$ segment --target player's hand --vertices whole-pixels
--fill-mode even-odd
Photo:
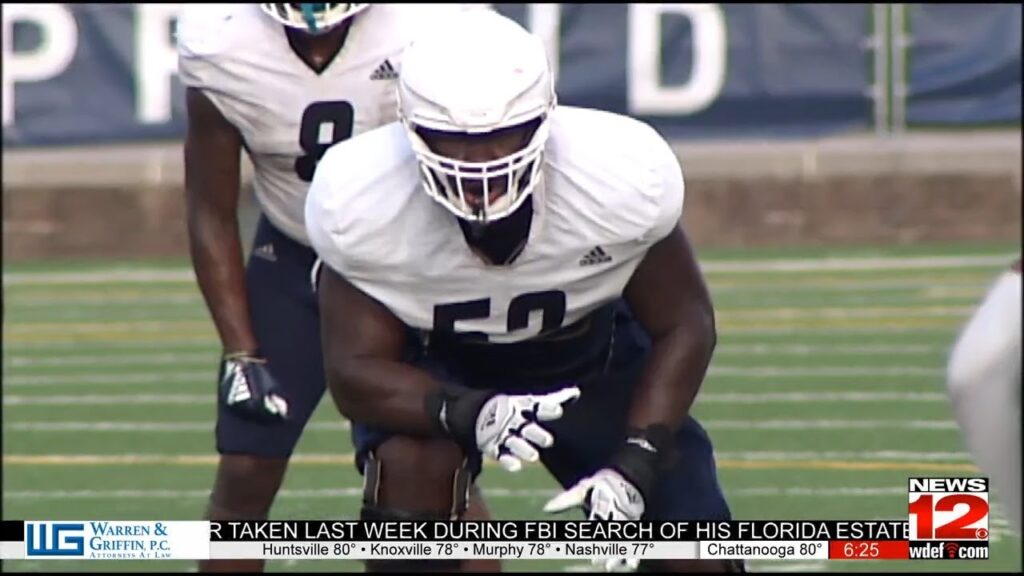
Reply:
[[[583,479],[567,490],[548,501],[543,508],[545,512],[552,513],[560,512],[576,507],[581,507],[588,512],[588,520],[603,521],[629,521],[640,520],[645,510],[644,497],[636,486],[613,469],[605,468],[588,477]],[[592,563],[608,572],[634,570],[639,566],[639,559],[633,558],[619,557],[615,558],[594,558]]]
[[[543,427],[541,423],[556,420],[563,415],[563,405],[571,402],[580,396],[579,387],[572,386],[551,393],[540,395],[496,395],[484,403],[477,417],[475,433],[477,445],[482,453],[498,461],[503,468],[512,472],[520,471],[523,461],[534,462],[539,459],[538,449],[553,446],[554,436]]]
[[[286,420],[288,415],[288,404],[280,392],[278,384],[266,366],[266,360],[246,353],[226,355],[222,360],[219,387],[219,400],[223,406],[244,419],[260,422],[273,423]]]

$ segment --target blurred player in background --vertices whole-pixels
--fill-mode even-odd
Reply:
[[[484,456],[512,472],[539,459],[567,490],[547,503],[548,513],[580,506],[595,520],[726,520],[731,514],[719,486],[709,437],[688,413],[706,372],[716,340],[713,308],[693,251],[679,223],[685,188],[679,164],[667,142],[646,124],[609,112],[556,106],[551,72],[541,41],[514,22],[488,10],[457,14],[448,27],[421,35],[406,52],[399,87],[401,121],[332,147],[319,165],[306,206],[306,224],[312,244],[323,261],[319,287],[329,388],[340,411],[352,420],[366,488],[362,519],[448,519],[464,517],[467,490],[479,473]],[[649,567],[678,571],[731,571],[742,567],[731,561],[670,560]],[[370,570],[452,570],[459,562],[436,561],[368,561]],[[607,569],[636,567],[635,559],[603,559]],[[639,325],[619,310],[623,295]]]
[[[215,445],[221,456],[207,512],[210,520],[265,519],[285,474],[289,457],[325,389],[317,304],[309,279],[315,255],[308,245],[303,218],[305,198],[318,161],[330,145],[396,120],[395,86],[401,53],[416,29],[462,7],[331,4],[275,4],[199,5],[187,7],[178,23],[179,73],[187,89],[188,130],[185,145],[185,174],[191,256],[197,279],[223,345]],[[262,211],[248,263],[244,268],[237,213],[240,190],[240,153],[244,147],[255,167],[255,195]],[[262,559],[202,562],[202,570],[262,570]],[[476,564],[475,569],[495,569],[497,562]],[[474,498],[474,508],[483,518],[482,504]]]
[[[956,417],[967,446],[981,471],[991,479],[993,493],[1015,529],[1020,533],[1022,520],[1021,441],[1021,301],[1022,293],[1021,263],[1019,259],[1010,269],[1002,273],[988,291],[985,298],[961,332],[950,355],[948,367],[948,388]]]

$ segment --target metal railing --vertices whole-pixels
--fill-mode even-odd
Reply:
[[[908,8],[906,4],[876,3],[871,5],[871,17],[873,24],[873,34],[864,41],[864,49],[872,51],[874,75],[872,85],[867,88],[866,93],[873,103],[874,125],[876,134],[880,136],[897,136],[905,133],[907,124],[906,103],[909,92],[907,81],[907,52],[913,41],[906,25]]]

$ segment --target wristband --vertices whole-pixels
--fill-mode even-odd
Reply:
[[[497,393],[492,391],[473,389],[451,383],[443,383],[439,389],[427,395],[424,406],[426,413],[439,432],[452,438],[465,450],[474,451],[478,450],[475,433],[477,417],[484,404]]]
[[[633,484],[648,503],[656,483],[659,472],[669,468],[675,461],[675,451],[672,441],[672,433],[666,425],[655,425],[644,429],[631,428],[627,430],[627,437],[622,446],[612,458],[609,466]]]

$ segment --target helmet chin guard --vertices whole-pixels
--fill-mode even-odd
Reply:
[[[507,156],[486,162],[473,162],[444,157],[432,151],[415,130],[409,130],[413,149],[418,158],[426,192],[435,200],[457,216],[470,221],[484,223],[506,217],[517,209],[529,196],[540,180],[544,147],[548,138],[549,126],[546,119],[542,119],[526,145],[521,149]],[[472,185],[475,192],[481,197],[482,203],[474,205],[467,201],[468,185]],[[500,190],[501,194],[492,200],[494,189]]]
[[[368,3],[356,4],[324,3],[261,3],[259,5],[263,12],[285,26],[315,35],[323,33],[368,7]]]

